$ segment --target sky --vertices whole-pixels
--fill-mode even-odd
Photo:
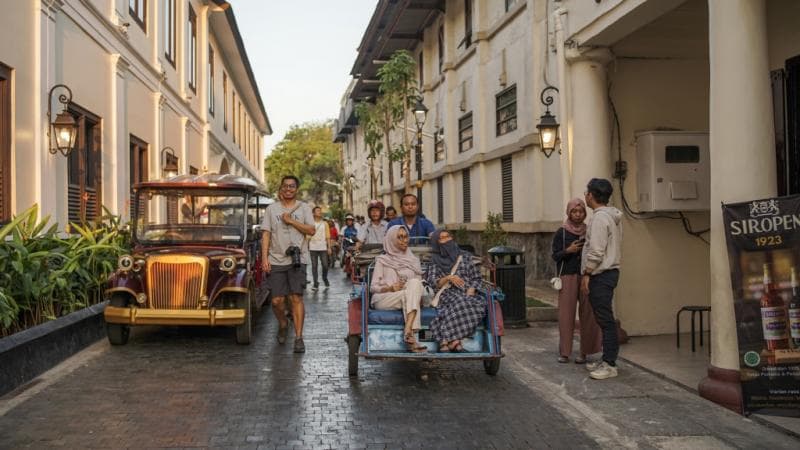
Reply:
[[[265,150],[267,155],[293,124],[338,118],[341,98],[351,79],[350,71],[356,58],[358,46],[378,0],[230,0],[267,114],[273,129],[273,134],[265,138]]]

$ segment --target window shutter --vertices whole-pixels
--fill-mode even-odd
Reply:
[[[504,222],[513,222],[513,197],[512,174],[512,156],[508,156],[501,159],[502,193],[502,214]]]
[[[443,177],[439,177],[437,180],[437,216],[439,224],[445,224],[444,215],[444,206]]]
[[[470,169],[468,168],[462,171],[462,181],[463,203],[463,222],[467,223],[471,222],[471,193],[470,188],[471,184],[470,179]]]

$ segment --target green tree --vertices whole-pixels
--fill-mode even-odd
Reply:
[[[341,183],[342,179],[342,170],[338,146],[333,141],[332,121],[307,123],[300,125],[293,125],[265,160],[265,171],[268,191],[277,194],[281,178],[286,175],[292,174],[300,178],[301,182],[299,189],[300,197],[315,204],[323,204],[327,197],[333,197],[338,198],[340,188],[324,182]]]
[[[381,152],[384,146],[381,142],[382,132],[379,114],[374,104],[364,101],[360,101],[356,106],[355,110],[358,121],[364,132],[364,141],[367,147],[370,172],[370,198],[377,198],[377,177],[375,171],[375,159]]]
[[[379,68],[377,74],[381,83],[379,89],[380,93],[392,104],[392,108],[401,108],[403,143],[399,150],[402,156],[402,172],[405,177],[404,189],[406,193],[411,193],[411,180],[410,165],[411,157],[408,130],[408,119],[409,111],[416,99],[418,92],[415,81],[416,73],[416,62],[410,52],[406,50],[399,50],[394,52],[388,62]]]

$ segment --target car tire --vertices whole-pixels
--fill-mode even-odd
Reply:
[[[128,325],[111,323],[106,323],[106,327],[107,337],[110,344],[115,346],[127,344],[130,332],[130,326]],[[128,305],[127,299],[124,294],[117,293],[112,295],[109,301],[109,306],[122,307],[127,307]]]
[[[242,345],[250,345],[252,338],[253,324],[252,303],[253,291],[252,286],[248,294],[238,296],[236,308],[245,310],[245,322],[236,326],[236,343]]]
[[[348,349],[348,376],[354,377],[358,375],[358,352],[361,341],[360,336],[356,335],[349,335],[347,339]]]

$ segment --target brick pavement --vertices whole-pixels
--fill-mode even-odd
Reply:
[[[603,382],[589,381],[585,370],[573,364],[560,365],[555,362],[555,329],[552,325],[510,331],[503,344],[506,354],[497,377],[486,376],[480,362],[411,362],[361,361],[358,379],[351,379],[346,375],[345,300],[349,288],[337,268],[331,275],[333,286],[328,292],[307,293],[306,355],[292,354],[291,341],[280,347],[275,340],[276,322],[268,310],[261,315],[252,346],[235,346],[232,329],[135,328],[128,346],[111,348],[104,342],[95,356],[0,416],[0,448],[89,447],[391,448],[707,448],[751,447],[798,448],[799,441],[729,412],[642,371],[623,364],[620,378]]]

